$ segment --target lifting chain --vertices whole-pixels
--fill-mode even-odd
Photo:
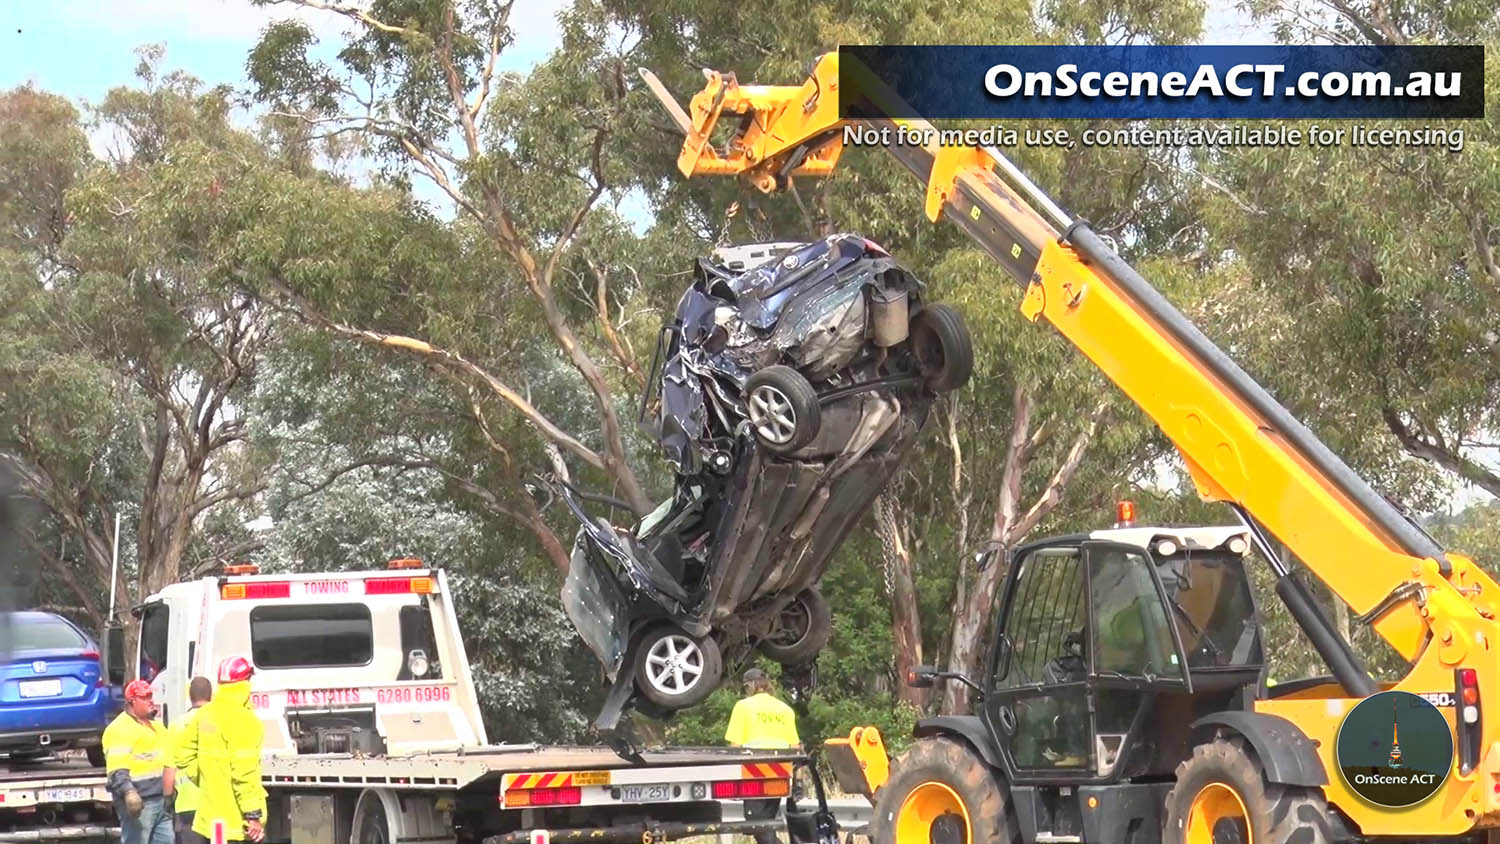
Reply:
[[[877,531],[882,547],[882,557],[885,594],[888,598],[894,592],[894,562],[899,552],[895,541],[897,528],[895,515],[892,510],[887,495],[878,495],[875,501],[874,512],[878,527]]]
[[[733,201],[726,210],[724,221],[717,239],[715,243],[715,248],[723,247],[730,244],[729,236],[729,232],[733,219],[737,214],[739,210],[739,205],[738,201]]]

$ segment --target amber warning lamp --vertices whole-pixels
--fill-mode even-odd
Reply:
[[[1134,525],[1136,517],[1136,512],[1134,502],[1127,500],[1117,502],[1116,522],[1113,527],[1117,528],[1130,527]]]
[[[251,563],[240,563],[238,564],[227,565],[223,568],[225,576],[248,575],[254,575],[259,574],[259,566]]]
[[[390,560],[387,565],[387,569],[414,569],[421,568],[425,565],[419,558],[409,557],[403,557]]]

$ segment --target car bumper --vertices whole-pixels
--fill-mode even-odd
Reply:
[[[17,750],[47,748],[60,749],[98,746],[101,742],[104,726],[53,730],[41,729],[28,731],[8,732],[0,732],[0,750]]]

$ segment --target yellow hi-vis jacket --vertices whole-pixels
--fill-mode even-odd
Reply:
[[[245,841],[244,827],[247,819],[264,820],[267,797],[262,781],[260,754],[262,749],[263,725],[249,707],[249,681],[220,685],[210,702],[201,709],[196,719],[198,737],[196,783],[198,791],[193,831],[213,841],[215,823],[223,823],[226,841]]]
[[[176,771],[174,786],[175,798],[175,813],[195,812],[198,802],[198,788],[194,781],[198,774],[198,739],[197,720],[202,711],[202,705],[191,709],[170,728],[171,744],[171,762]]]
[[[121,798],[133,788],[143,799],[163,796],[163,771],[170,763],[167,730],[158,722],[153,720],[143,724],[126,711],[122,711],[108,726],[102,736],[102,746],[106,757],[107,787],[114,795]]]
[[[731,745],[753,748],[777,749],[794,747],[801,744],[795,723],[795,714],[791,707],[768,693],[761,692],[738,701],[733,709],[724,739]]]

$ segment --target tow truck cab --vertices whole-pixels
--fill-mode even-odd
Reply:
[[[251,705],[266,726],[264,754],[278,757],[320,753],[399,754],[488,745],[445,574],[412,558],[392,560],[385,570],[262,575],[254,565],[230,566],[224,575],[168,585],[140,606],[139,676],[149,681],[167,724],[189,710],[188,685],[195,675],[215,681],[218,663],[230,655],[245,655],[256,668],[251,684]]]

